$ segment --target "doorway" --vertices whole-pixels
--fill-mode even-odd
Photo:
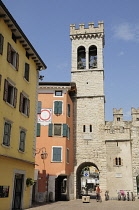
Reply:
[[[76,172],[76,197],[77,199],[82,198],[82,195],[90,195],[90,198],[95,198],[96,196],[96,191],[95,193],[96,187],[97,184],[98,186],[99,182],[99,170],[97,166],[93,163],[89,162],[83,162],[78,168]]]
[[[67,199],[67,176],[58,176],[55,180],[55,201],[66,201]]]
[[[23,191],[23,185],[24,175],[22,174],[15,174],[14,182],[14,186],[13,197],[12,210],[20,210],[21,208],[22,197]]]

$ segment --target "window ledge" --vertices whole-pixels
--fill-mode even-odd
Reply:
[[[51,161],[51,163],[62,163],[62,161]]]
[[[23,116],[28,118],[30,117],[25,114],[21,112],[20,112]]]
[[[11,148],[9,144],[9,146],[7,146],[2,143],[2,145],[1,143],[2,147],[9,149]]]
[[[28,84],[30,84],[30,82],[28,80],[27,81],[25,77],[23,77],[24,81]]]
[[[10,62],[10,66],[16,71],[17,71],[16,67],[12,64]]]
[[[18,149],[18,152],[24,154],[25,154],[25,151],[22,151]]]
[[[6,101],[6,104],[12,108],[16,108],[14,106]]]

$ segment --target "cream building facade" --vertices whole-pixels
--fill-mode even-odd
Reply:
[[[74,198],[78,198],[82,195],[81,182],[81,177],[87,168],[88,170],[84,175],[86,178],[86,186],[94,187],[95,183],[91,182],[91,176],[95,178],[95,173],[88,175],[89,168],[93,166],[96,169],[97,173],[96,177],[99,177],[99,183],[102,190],[102,194],[104,195],[105,191],[109,189],[110,196],[116,199],[118,190],[122,190],[132,192],[137,196],[137,190],[139,170],[139,109],[132,108],[131,112],[132,116],[132,121],[123,121],[123,115],[122,110],[113,109],[114,120],[111,122],[105,122],[105,114],[104,75],[103,54],[103,50],[105,42],[104,37],[104,22],[98,22],[98,26],[94,28],[94,22],[88,24],[88,28],[85,28],[85,24],[80,24],[78,30],[74,24],[70,25],[70,38],[72,42],[72,58],[71,81],[76,83],[77,93],[74,99],[74,152],[75,156],[74,161],[74,177],[73,181],[74,191]]]

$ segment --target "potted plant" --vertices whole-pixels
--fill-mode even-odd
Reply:
[[[26,181],[26,186],[28,187],[34,185],[34,180],[31,178],[27,178]]]

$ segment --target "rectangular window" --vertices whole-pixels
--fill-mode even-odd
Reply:
[[[83,125],[83,132],[87,131],[86,130],[85,125]]]
[[[70,138],[70,127],[68,127],[68,135],[67,136],[69,140]]]
[[[3,54],[3,50],[4,38],[2,34],[0,34],[0,54],[2,55]]]
[[[92,132],[92,125],[90,125],[90,132]]]
[[[67,148],[66,161],[68,164],[69,162],[69,149]]]
[[[22,93],[20,93],[20,100],[19,111],[29,117],[30,109],[30,100]]]
[[[55,96],[62,96],[62,91],[55,91]]]
[[[4,130],[3,141],[3,145],[8,146],[10,146],[10,141],[11,127],[11,123],[9,122],[5,122],[4,126]]]
[[[14,87],[9,81],[5,79],[4,90],[3,99],[4,101],[9,103],[10,104],[14,107],[16,107],[17,97],[17,88]]]
[[[28,63],[25,63],[25,68],[24,77],[28,82],[29,80],[29,71],[30,67]]]
[[[57,162],[62,162],[62,147],[53,147],[53,149],[52,154],[53,152],[52,157],[52,161]]]
[[[19,67],[19,54],[14,50],[12,46],[8,43],[7,56],[7,61],[12,64],[15,68],[17,71]]]
[[[58,115],[61,114],[62,114],[62,101],[54,101],[54,114],[57,114],[55,115],[59,114]]]
[[[68,117],[70,117],[70,104],[68,104]]]
[[[70,138],[70,127],[69,129],[67,124],[54,124],[50,123],[49,125],[48,134],[49,137],[56,136],[61,136]]]
[[[20,137],[19,150],[23,152],[25,151],[25,140],[26,134],[25,130],[20,130]]]
[[[62,124],[54,124],[54,136],[61,136],[62,135],[62,131],[61,133],[62,129]]]

